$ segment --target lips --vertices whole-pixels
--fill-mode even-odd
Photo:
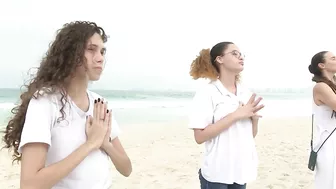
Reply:
[[[102,71],[102,68],[100,67],[96,67],[93,69],[97,70]]]

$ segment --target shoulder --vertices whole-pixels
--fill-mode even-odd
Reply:
[[[313,88],[313,97],[315,100],[319,100],[323,102],[327,101],[335,98],[335,94],[331,87],[327,85],[327,84],[323,82],[319,82],[318,84],[317,82]]]
[[[54,117],[56,113],[59,108],[60,104],[59,97],[60,99],[61,94],[56,92],[54,93],[49,93],[49,91],[39,90],[41,91],[37,91],[34,93],[29,101],[26,114],[26,121],[30,119],[35,120],[33,119],[40,120],[42,116],[45,119],[53,119],[56,117]]]
[[[335,97],[335,93],[331,87],[325,83],[323,82],[319,82],[318,84],[317,82],[313,88],[313,95],[314,99],[320,100],[324,101],[330,98],[334,98]]]
[[[41,89],[43,90],[35,91],[30,100],[30,103],[36,103],[41,106],[51,105],[56,104],[61,97],[61,94],[58,92],[51,92],[45,89]]]
[[[200,86],[199,87],[195,92],[192,101],[192,106],[197,106],[197,107],[201,106],[203,107],[208,106],[212,104],[212,99],[217,89],[216,88],[212,83],[208,83]]]
[[[317,82],[313,88],[313,97],[315,100],[319,100],[323,102],[325,102],[329,100],[333,100],[335,97],[335,93],[330,86],[323,82],[319,82],[318,84]]]
[[[332,90],[327,84],[323,82],[319,82],[318,84],[317,82],[313,88],[313,92],[316,93],[321,93],[325,92],[332,91]]]
[[[25,120],[24,124],[26,128],[36,130],[33,128],[45,127],[50,128],[54,119],[56,109],[58,106],[57,93],[50,93],[50,91],[43,90],[39,90],[34,93],[30,99],[28,104],[27,111],[25,115]]]

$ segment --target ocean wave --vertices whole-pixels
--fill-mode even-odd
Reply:
[[[311,110],[312,104],[311,99],[308,98],[304,99],[297,99],[293,100],[283,99],[276,100],[272,99],[266,99],[261,102],[265,105],[264,109],[259,112],[265,116],[282,116],[287,115],[285,116],[304,115],[311,115]],[[190,107],[191,99],[187,100],[183,100],[179,99],[175,100],[141,100],[120,100],[122,101],[108,99],[109,108],[118,110],[118,109],[122,110],[135,109],[148,109],[157,108],[172,109],[181,108],[185,109]],[[0,118],[2,114],[8,114],[15,104],[11,102],[4,102],[0,104]]]
[[[14,103],[6,102],[2,103],[0,103],[0,110],[4,110],[11,109],[16,105]]]
[[[189,105],[190,101],[191,100],[181,100],[175,101],[171,100],[167,101],[135,101],[137,100],[132,101],[128,100],[130,101],[108,101],[109,107],[113,109],[132,109],[151,108],[174,108],[185,107]],[[0,110],[11,110],[15,105],[14,103],[8,102],[2,102],[4,103],[0,103]]]

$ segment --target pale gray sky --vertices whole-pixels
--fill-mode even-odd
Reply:
[[[327,1],[319,0],[312,1],[306,0],[284,0],[280,1],[258,0],[233,1],[217,0],[190,1],[184,0],[166,1],[150,0],[126,0],[118,1],[98,0],[94,1],[80,0],[59,0],[52,4],[48,1],[24,0],[2,1],[0,13],[0,39],[2,43],[0,47],[1,56],[0,87],[17,87],[21,85],[25,74],[30,67],[38,65],[42,55],[46,52],[48,45],[53,39],[56,30],[60,28],[65,23],[76,20],[88,20],[93,21],[102,26],[110,36],[108,44],[107,64],[103,76],[100,81],[93,84],[95,88],[118,89],[146,88],[151,89],[174,89],[179,90],[196,88],[197,83],[191,80],[189,74],[190,63],[202,48],[210,48],[218,42],[225,41],[234,41],[246,55],[245,68],[243,75],[243,82],[252,87],[305,87],[310,85],[310,75],[307,68],[313,55],[319,51],[324,50],[336,51],[335,3],[331,0]]]

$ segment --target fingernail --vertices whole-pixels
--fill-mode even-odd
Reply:
[[[100,102],[103,104],[103,101]]]
[[[100,98],[98,98],[98,102],[100,102]]]
[[[107,113],[109,113],[109,110],[107,110]]]
[[[97,100],[94,100],[94,103],[97,103]]]

